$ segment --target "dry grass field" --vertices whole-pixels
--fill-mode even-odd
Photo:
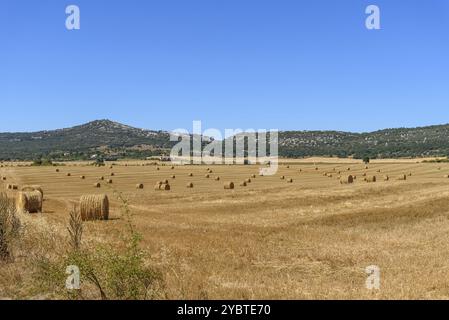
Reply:
[[[27,229],[47,228],[59,239],[64,239],[70,210],[83,194],[106,193],[110,200],[109,221],[85,222],[84,241],[114,242],[123,230],[124,222],[120,201],[114,191],[120,192],[128,201],[133,223],[142,237],[142,246],[149,254],[148,263],[162,271],[165,281],[164,298],[171,299],[427,299],[449,299],[449,179],[443,176],[449,174],[449,164],[384,161],[370,164],[368,169],[359,162],[322,163],[316,158],[316,168],[312,161],[291,161],[281,164],[275,176],[258,176],[259,166],[176,166],[143,166],[136,162],[123,163],[112,167],[95,167],[79,163],[56,167],[31,167],[5,166],[0,169],[0,175],[6,177],[0,186],[4,191],[7,183],[20,185],[39,184],[45,192],[42,214],[27,215]],[[30,289],[33,277],[20,262],[28,255],[22,248],[15,262],[0,267],[0,298],[36,298],[36,293]],[[365,267],[376,264],[381,270],[381,290],[367,291]],[[58,250],[48,240],[36,238],[27,245],[31,253],[33,246],[42,246],[46,251]],[[338,172],[357,176],[353,184],[339,184]],[[168,178],[171,191],[154,191],[155,182]],[[378,177],[374,184],[363,181],[364,173]],[[223,186],[226,181],[235,182],[235,190],[225,190]],[[257,175],[245,188],[239,184],[253,174]],[[405,182],[397,180],[398,175],[410,174]],[[111,185],[98,178],[102,176],[113,181]],[[207,167],[212,170],[209,179],[205,177]],[[13,197],[17,191],[8,189],[7,194]],[[144,183],[144,189],[135,189],[138,183]],[[101,188],[93,188],[96,182],[101,182]],[[193,182],[193,188],[186,188],[188,182]],[[384,175],[389,175],[389,181],[384,181]],[[328,171],[333,177],[323,176]]]

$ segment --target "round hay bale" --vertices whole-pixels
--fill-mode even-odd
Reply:
[[[253,174],[252,173],[251,178],[256,178],[256,176],[257,175]]]
[[[251,183],[253,181],[249,178],[247,179],[245,179],[246,184],[247,183]]]
[[[220,177],[218,175],[216,178],[215,176],[215,181],[219,181],[220,179]]]
[[[98,179],[100,180],[104,180],[105,179],[104,176],[102,176]]]
[[[85,195],[81,196],[80,201],[80,207],[79,205],[81,217],[82,221],[104,220],[108,220],[109,216],[109,202],[108,198],[106,194],[92,194],[90,195]]]
[[[112,169],[113,169],[113,165],[110,165],[109,168]]]
[[[384,176],[384,181],[389,181],[389,176],[387,175]]]
[[[145,186],[141,183],[137,184],[136,185],[136,189],[143,189],[144,187]]]
[[[101,186],[102,185],[98,182],[96,183],[94,183],[94,187],[96,188],[100,188]]]
[[[80,179],[84,179],[83,180],[86,178],[84,177],[86,176],[82,175],[81,174]]]
[[[363,173],[362,176],[365,177],[367,176],[367,173]]]
[[[176,178],[175,175],[172,175],[171,178],[174,179]]]
[[[192,177],[193,175],[193,173],[189,173],[189,176]]]
[[[287,165],[286,168],[289,169],[290,167],[291,166]]]
[[[66,176],[71,176],[71,173],[67,173]]]
[[[444,175],[443,178],[449,178],[449,175]]]
[[[374,176],[367,176],[366,178],[366,182],[371,183],[377,182],[376,181],[376,176],[372,175]]]
[[[187,183],[186,188],[193,188],[193,184],[194,183],[191,182]]]
[[[287,179],[287,183],[293,183],[293,179],[292,178],[288,178],[290,179]]]
[[[31,213],[38,213],[42,212],[42,195],[39,191],[35,190],[37,191],[20,191],[18,196],[16,200],[16,206],[18,211],[26,212]]]
[[[210,177],[208,173],[207,175],[206,173],[205,178],[209,178]]]
[[[354,181],[354,179],[352,175],[347,175],[349,176],[344,176],[340,177],[340,184],[352,184]]]
[[[111,171],[110,176],[114,176],[115,174],[116,173],[112,172]]]
[[[159,190],[169,191],[170,190],[170,186],[167,182],[167,184],[162,184],[159,186]]]
[[[31,191],[39,191],[41,194],[43,199],[44,195],[44,193],[42,187],[39,185],[26,185],[22,187],[21,190],[22,191],[30,192]]]
[[[6,177],[2,177],[2,180],[5,181],[8,179]]]
[[[240,183],[240,186],[246,187],[247,185],[246,181],[244,181]]]
[[[113,182],[113,180],[112,179],[108,179],[107,182],[108,184],[112,184]]]
[[[162,184],[169,184],[169,181],[166,179],[162,181]]]
[[[60,172],[60,170],[58,169],[56,169],[55,172]]]
[[[407,176],[405,174],[401,174],[401,175],[397,177],[397,180],[403,181],[407,180]]]
[[[13,190],[18,190],[18,185],[12,184],[7,184],[6,187],[6,189]],[[35,190],[31,190],[29,191],[33,191]]]
[[[350,171],[352,169],[349,167],[348,166],[347,171]]]
[[[232,182],[228,182],[224,183],[224,189],[234,189],[234,183]]]
[[[381,169],[378,169],[377,172],[380,173],[381,171]]]
[[[176,168],[173,166],[171,166],[171,169],[174,170]]]
[[[409,171],[408,176],[412,176],[412,173],[410,172]]]
[[[283,180],[285,179],[285,176],[281,176],[280,179]]]
[[[158,167],[156,167],[156,170],[159,171],[161,169]]]

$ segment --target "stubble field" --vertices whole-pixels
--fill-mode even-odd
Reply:
[[[259,176],[259,166],[184,166],[141,165],[137,162],[121,163],[113,167],[95,167],[80,163],[56,167],[26,167],[8,166],[0,169],[0,175],[7,177],[0,187],[4,190],[7,183],[20,185],[39,184],[44,190],[43,214],[31,215],[28,224],[47,224],[59,232],[64,233],[70,209],[83,194],[106,193],[110,201],[110,221],[84,222],[87,236],[107,243],[118,237],[124,225],[121,207],[116,192],[120,192],[128,200],[133,222],[143,237],[142,247],[150,253],[151,263],[162,270],[166,283],[166,298],[197,299],[418,299],[449,298],[449,179],[442,176],[449,174],[449,164],[385,161],[369,164],[368,169],[361,162],[313,163],[290,161],[280,165],[276,176]],[[31,280],[14,270],[15,281],[8,278],[4,267],[0,275],[0,296],[24,297],[25,290],[14,289],[14,284]],[[365,267],[377,265],[381,271],[381,286],[379,290],[367,290]],[[339,170],[344,175],[351,174],[357,177],[353,184],[342,185],[337,178]],[[168,178],[171,191],[154,191],[155,182]],[[375,183],[363,182],[363,173],[378,177]],[[224,190],[223,185],[227,180],[235,183],[235,190]],[[257,176],[245,187],[238,185],[253,174]],[[113,179],[112,185],[98,179],[102,176]],[[397,180],[398,175],[410,174],[405,182]],[[205,177],[207,167],[212,170],[209,179]],[[136,189],[136,183],[144,183],[144,189]],[[95,182],[101,182],[101,189],[93,188]],[[194,188],[186,188],[187,182],[193,182]],[[390,181],[383,181],[384,175],[389,175]],[[323,176],[325,172],[331,173],[332,177]],[[12,197],[17,192],[8,190]],[[286,182],[291,177],[294,183]]]

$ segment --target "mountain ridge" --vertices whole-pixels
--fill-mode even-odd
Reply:
[[[170,148],[177,142],[170,142],[169,131],[141,129],[106,119],[101,119],[67,128],[29,132],[8,132],[0,133],[0,159],[7,160],[13,159],[22,160],[30,160],[43,157],[58,160],[88,159],[94,155],[135,158],[141,158],[169,153]],[[405,127],[384,129],[368,132],[360,133],[332,130],[288,130],[279,132],[279,156],[286,157],[323,156],[353,157],[389,158],[431,156],[449,156],[449,124],[442,124],[410,128]]]

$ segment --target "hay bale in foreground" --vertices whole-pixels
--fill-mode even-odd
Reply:
[[[30,192],[31,191],[39,191],[41,194],[43,199],[44,195],[44,193],[42,187],[39,185],[26,185],[22,187],[21,190],[22,191]]]
[[[344,176],[340,177],[340,184],[352,184],[354,181],[354,179],[352,175],[347,175],[349,176]]]
[[[80,201],[80,207],[79,205],[81,217],[82,221],[103,220],[108,220],[109,216],[109,202],[108,198],[106,194],[96,194],[94,195],[85,195],[81,196]]]
[[[234,183],[232,182],[228,182],[224,183],[224,189],[234,189]]]
[[[42,195],[40,192],[36,190],[37,191],[23,191],[19,192],[19,194],[16,200],[16,206],[18,211],[26,212],[31,213],[38,213],[42,212]]]
[[[145,186],[141,183],[137,184],[136,185],[136,189],[143,189],[144,187]]]

